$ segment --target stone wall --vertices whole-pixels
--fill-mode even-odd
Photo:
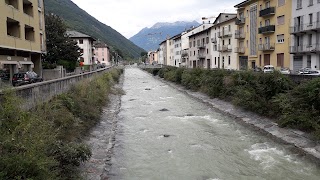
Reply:
[[[42,103],[48,101],[53,97],[60,94],[67,92],[72,86],[85,79],[91,79],[99,75],[101,75],[105,73],[111,69],[110,66],[109,68],[105,68],[94,71],[81,74],[62,78],[53,80],[45,81],[44,82],[27,85],[14,88],[16,91],[17,95],[23,98],[24,100],[24,105],[23,103],[24,108],[29,109],[33,107],[38,103]]]

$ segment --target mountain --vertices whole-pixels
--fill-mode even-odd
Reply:
[[[86,34],[91,36],[104,42],[111,46],[113,50],[120,50],[123,57],[129,58],[136,57],[140,57],[141,52],[144,52],[144,50],[137,46],[111,27],[100,22],[89,14],[80,8],[74,3],[70,0],[44,0],[46,13],[52,13],[57,15],[63,18],[69,28]]]
[[[138,46],[146,50],[146,51],[155,50],[158,48],[160,43],[168,37],[171,37],[178,34],[182,32],[186,29],[190,29],[190,27],[197,26],[201,25],[199,23],[195,21],[191,22],[178,21],[178,22],[171,23],[165,22],[161,22],[157,23],[150,28],[145,27],[147,28],[142,29],[139,33],[130,38],[131,41]]]

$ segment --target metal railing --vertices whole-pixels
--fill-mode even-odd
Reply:
[[[290,29],[290,33],[293,34],[307,32],[309,31],[320,30],[320,22],[312,22],[314,23],[310,23],[299,25],[291,26]]]
[[[259,44],[259,51],[271,51],[275,50],[275,43],[268,43],[264,44]]]

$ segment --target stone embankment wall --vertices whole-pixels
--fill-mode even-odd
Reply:
[[[94,71],[81,74],[62,78],[53,80],[46,81],[39,83],[32,84],[24,86],[16,87],[15,89],[18,96],[22,97],[24,101],[23,103],[23,107],[27,109],[31,109],[33,107],[38,103],[49,101],[53,96],[61,94],[67,92],[72,86],[81,81],[85,79],[91,79],[106,72],[110,70],[112,68],[108,67],[110,68],[105,68]]]

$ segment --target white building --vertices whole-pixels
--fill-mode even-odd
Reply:
[[[94,50],[93,43],[95,40],[95,39],[85,34],[75,31],[67,31],[67,35],[74,40],[77,41],[78,45],[81,49],[82,56],[80,57],[80,61],[84,62],[84,65],[91,65],[95,64],[94,55]]]
[[[291,57],[291,68],[295,72],[302,68],[320,69],[320,0],[292,0],[292,18],[290,31],[292,38],[290,49]]]
[[[160,43],[159,54],[159,64],[166,65],[170,65],[170,50],[169,39],[168,39],[164,40],[164,41]]]
[[[237,60],[237,47],[238,42],[236,38],[238,37],[237,28],[235,22],[237,14],[224,13],[220,13],[220,14],[216,19],[214,23],[214,25],[211,29],[211,41],[213,45],[212,49],[213,51],[211,55],[212,55],[212,68],[229,69],[235,69],[235,70],[239,69],[239,64]]]
[[[173,56],[172,54],[173,59],[172,66],[180,67],[181,63],[182,63],[181,56],[182,47],[181,34],[179,34],[171,38],[173,42]]]

